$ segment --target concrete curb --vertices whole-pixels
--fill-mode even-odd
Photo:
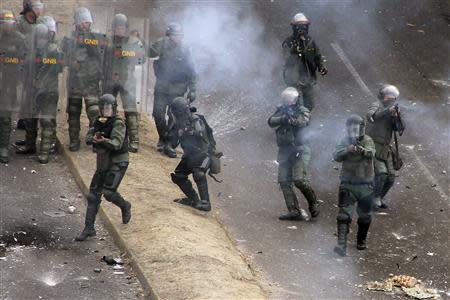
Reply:
[[[108,215],[100,205],[99,215],[102,220],[105,227],[112,236],[114,240],[119,247],[121,251],[125,252],[130,259],[132,268],[141,284],[146,294],[145,297],[151,300],[160,300],[160,298],[155,292],[152,288],[149,280],[144,275],[143,268],[136,259],[136,256],[131,248],[129,248],[112,221]],[[65,147],[58,134],[57,139],[58,148],[67,163],[67,165],[73,176],[77,184],[81,190],[84,195],[87,196],[89,192],[89,188],[87,183],[83,181],[82,177],[75,165],[73,158],[68,154],[69,150]]]

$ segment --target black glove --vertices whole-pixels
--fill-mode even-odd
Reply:
[[[196,93],[193,91],[189,91],[188,96],[187,94],[187,99],[188,99],[190,103],[194,102],[196,98]]]
[[[327,67],[322,66],[318,68],[319,73],[323,76],[325,76],[328,72],[329,71],[325,68]]]
[[[283,125],[288,125],[290,121],[290,118],[288,116],[284,115],[280,118],[280,124]]]

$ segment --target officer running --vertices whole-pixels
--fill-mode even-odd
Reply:
[[[88,203],[86,212],[85,223],[85,227],[81,234],[75,239],[78,241],[83,241],[90,237],[95,236],[96,232],[94,226],[96,217],[101,201],[102,194],[107,201],[111,202],[120,208],[122,213],[122,220],[123,224],[129,223],[131,216],[131,204],[122,197],[117,191],[121,182],[124,177],[129,164],[128,143],[127,130],[125,122],[117,114],[117,105],[116,98],[110,94],[105,94],[99,99],[100,112],[100,116],[94,121],[93,126],[89,129],[89,133],[86,143],[93,146],[94,151],[97,155],[97,164],[96,171],[92,179],[90,186],[90,192],[87,198]]]

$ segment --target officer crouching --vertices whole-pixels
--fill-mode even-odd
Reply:
[[[279,164],[278,177],[278,181],[282,190],[288,211],[288,213],[280,216],[279,220],[305,220],[302,215],[297,197],[293,189],[293,184],[300,190],[308,202],[310,214],[313,219],[320,215],[315,193],[310,184],[308,173],[309,164],[311,156],[311,150],[305,136],[305,129],[309,124],[310,116],[310,112],[303,104],[296,89],[292,87],[288,87],[282,93],[283,105],[279,106],[274,114],[269,118],[268,122],[269,126],[276,129],[277,144],[279,148],[278,156],[277,160]]]
[[[339,189],[338,204],[339,209],[337,217],[337,245],[333,250],[341,256],[346,256],[347,236],[352,219],[355,204],[357,204],[358,223],[357,242],[357,249],[362,250],[366,249],[366,238],[371,222],[371,214],[373,198],[374,165],[375,149],[375,145],[373,141],[369,136],[365,134],[365,123],[364,119],[357,115],[352,115],[346,122],[346,126],[347,136],[343,138],[337,146],[333,154],[334,161],[342,162],[342,170],[340,176],[341,181]]]
[[[222,154],[216,152],[216,143],[214,139],[212,130],[203,115],[195,113],[195,109],[191,108],[187,99],[180,97],[176,97],[170,105],[171,123],[169,126],[169,138],[173,147],[179,142],[183,151],[183,155],[180,162],[171,176],[173,182],[178,185],[187,198],[177,199],[175,202],[193,207],[202,211],[211,211],[211,206],[206,175],[207,171],[211,169],[211,160],[217,160]],[[198,194],[194,189],[191,182],[187,177],[192,174],[198,190]]]
[[[93,136],[85,141],[87,145],[93,145],[93,149],[97,154],[97,168],[90,185],[90,192],[87,198],[88,202],[85,221],[85,227],[82,233],[75,239],[82,242],[88,238],[96,235],[94,227],[95,220],[100,204],[102,194],[106,200],[118,206],[121,210],[123,224],[127,224],[131,218],[131,204],[123,198],[117,190],[126,172],[129,162],[127,129],[124,120],[117,115],[117,103],[115,97],[110,94],[105,94],[99,99],[100,116],[94,121],[93,125],[89,130],[88,137]]]

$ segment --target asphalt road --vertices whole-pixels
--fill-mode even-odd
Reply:
[[[141,286],[128,265],[122,270],[115,270],[100,260],[104,256],[122,257],[120,251],[99,221],[97,227],[97,238],[81,243],[74,241],[74,237],[82,230],[84,224],[85,202],[61,155],[55,156],[47,166],[40,165],[33,156],[22,156],[12,155],[10,165],[0,165],[0,229],[0,248],[0,299],[140,299],[143,295]],[[77,210],[72,215],[68,211],[69,204],[75,206]],[[101,269],[100,273],[94,272],[96,268]],[[125,272],[117,275],[113,272]]]
[[[267,119],[279,103],[278,93],[283,89],[280,69],[271,70],[274,79],[270,82],[263,70],[257,70],[253,80],[237,88],[232,81],[228,91],[205,90],[198,105],[213,125],[221,148],[225,153],[222,184],[211,184],[216,212],[241,249],[253,257],[255,262],[275,284],[272,299],[389,299],[402,296],[386,293],[365,291],[365,282],[386,279],[390,273],[415,276],[431,287],[437,288],[444,299],[450,297],[450,247],[449,157],[450,99],[449,80],[449,25],[436,1],[286,1],[258,2],[256,9],[264,21],[264,39],[267,46],[260,52],[270,51],[290,33],[289,19],[296,11],[303,11],[312,21],[310,32],[326,57],[329,74],[324,78],[320,78],[316,88],[316,108],[313,113],[311,132],[314,154],[311,169],[312,184],[322,203],[322,213],[316,222],[280,222],[277,218],[286,208],[276,182],[277,172],[275,134],[267,125]],[[364,116],[369,104],[376,100],[375,96],[380,85],[387,82],[397,85],[402,93],[400,103],[407,129],[401,140],[401,150],[407,165],[399,172],[396,185],[386,199],[390,209],[376,214],[368,238],[369,250],[362,252],[355,249],[356,227],[353,223],[349,238],[349,257],[341,259],[335,256],[332,251],[335,242],[339,164],[332,162],[331,155],[335,144],[343,133],[345,119],[353,112]],[[255,89],[264,90],[255,96]],[[238,62],[245,66],[246,60]],[[302,197],[303,208],[307,207]]]

